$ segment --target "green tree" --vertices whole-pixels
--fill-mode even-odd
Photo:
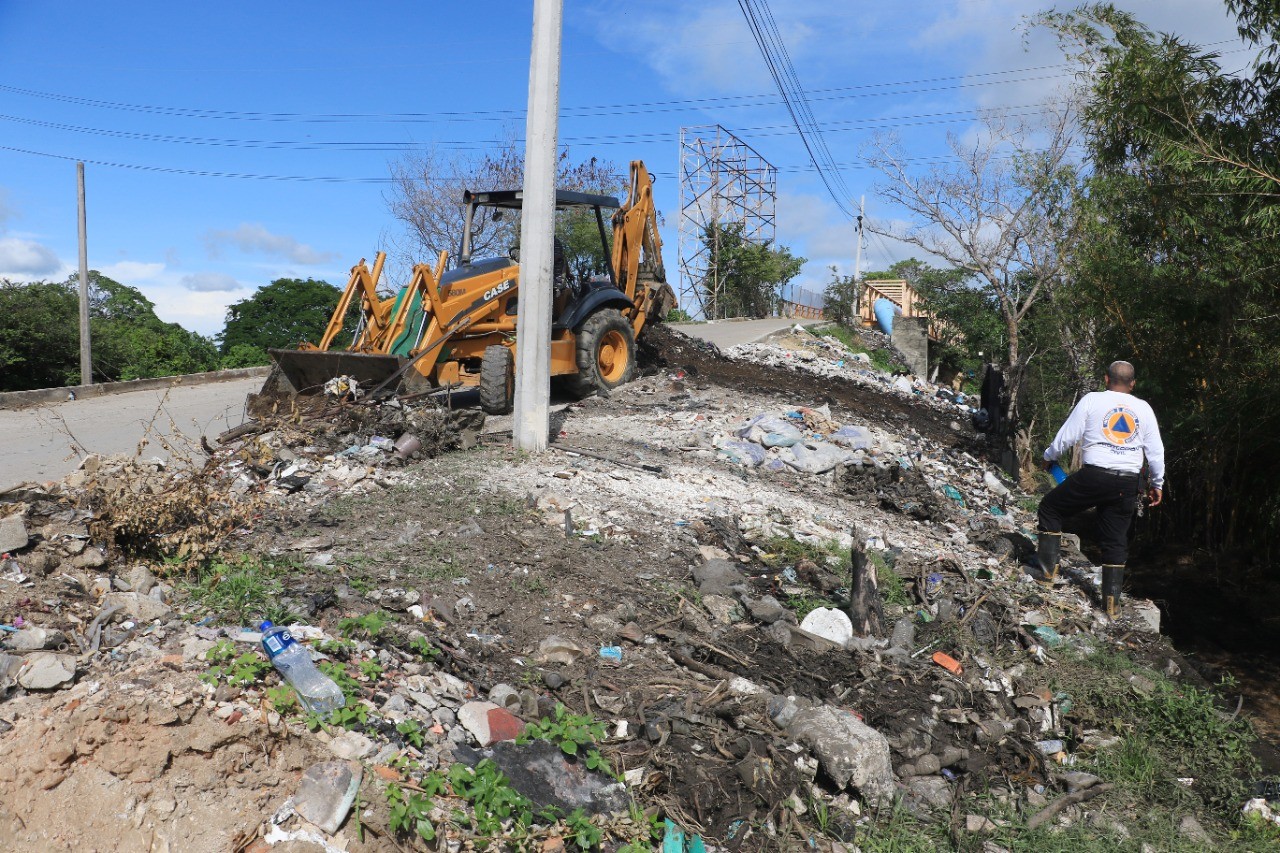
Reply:
[[[156,316],[153,303],[138,290],[116,281],[96,271],[89,272],[90,328],[96,381],[118,381],[201,372],[216,368],[218,357],[216,348],[210,339],[189,331],[174,323],[165,323]],[[78,285],[78,277],[72,276],[64,285],[73,291]]]
[[[94,376],[86,381],[105,382],[207,371],[217,366],[217,352],[211,340],[172,323],[165,323],[156,316],[153,304],[136,289],[115,281],[97,271],[89,271],[90,330]],[[79,384],[79,343],[78,276],[59,283],[39,282],[27,284],[0,281],[0,390],[18,390]]]
[[[1223,68],[1217,55],[1170,35],[1152,32],[1132,16],[1105,5],[1086,6],[1072,14],[1043,16],[1073,52],[1079,73],[1087,144],[1093,167],[1083,218],[1090,226],[1073,267],[1080,302],[1077,315],[1098,318],[1095,371],[1112,358],[1126,357],[1137,365],[1140,392],[1160,414],[1169,448],[1169,502],[1155,517],[1156,535],[1214,548],[1248,544],[1252,553],[1263,554],[1280,543],[1280,449],[1273,438],[1280,432],[1280,403],[1274,391],[1280,370],[1280,294],[1274,272],[1280,261],[1280,156],[1275,129],[1280,123],[1279,12],[1274,2],[1228,0],[1242,37],[1260,50],[1251,69]]]
[[[806,259],[793,256],[787,247],[774,248],[768,242],[758,243],[745,239],[743,225],[735,223],[726,225],[709,224],[703,236],[703,242],[711,259],[710,267],[701,284],[704,315],[708,317],[767,317],[775,313],[783,287],[798,275]]]
[[[221,357],[219,364],[220,369],[236,369],[267,365],[271,363],[271,358],[264,349],[248,344],[237,344]]]
[[[240,346],[248,346],[265,352],[268,348],[293,348],[303,341],[318,342],[324,332],[341,295],[340,289],[324,281],[281,278],[257,290],[253,295],[230,306],[227,311],[225,326],[218,339],[221,353],[227,357]]]
[[[829,269],[831,279],[826,286],[823,296],[823,318],[852,329],[858,325],[858,309],[862,286],[853,275],[840,275],[836,267],[832,265]]]
[[[79,327],[77,293],[62,283],[45,282],[23,283],[0,279],[0,391],[25,390],[79,384]]]

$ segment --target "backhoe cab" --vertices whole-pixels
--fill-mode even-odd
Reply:
[[[434,266],[415,265],[410,283],[391,298],[379,297],[377,287],[385,256],[380,252],[371,272],[362,260],[356,267],[319,345],[302,344],[298,350],[270,350],[277,367],[263,392],[314,394],[331,378],[354,375],[364,392],[402,390],[409,394],[442,387],[479,387],[481,407],[490,414],[510,412],[513,396],[519,281],[518,248],[513,246],[507,256],[473,259],[471,255],[477,214],[483,208],[494,208],[491,220],[522,206],[521,191],[465,192],[465,223],[458,267],[445,272],[446,253],[441,252]],[[577,394],[616,387],[635,375],[635,340],[648,321],[664,317],[676,301],[665,279],[650,177],[642,162],[632,161],[629,199],[624,206],[611,196],[562,191],[556,194],[556,210],[591,212],[608,262],[603,276],[574,276],[558,238],[555,247],[551,375],[565,378]],[[333,348],[350,307],[358,299],[360,320],[349,348]],[[611,212],[612,242],[605,227],[605,211]]]

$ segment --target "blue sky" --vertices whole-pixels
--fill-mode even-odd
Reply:
[[[386,206],[388,162],[413,149],[481,151],[495,140],[523,134],[532,2],[416,3],[106,3],[0,0],[0,279],[63,279],[77,268],[75,159],[87,161],[89,265],[144,292],[162,318],[210,335],[222,328],[226,307],[277,277],[312,277],[343,285],[354,262],[372,256],[402,229]],[[621,164],[642,158],[656,175],[669,271],[677,269],[678,128],[720,122],[778,166],[778,240],[809,260],[798,283],[820,291],[830,265],[852,270],[853,231],[811,169],[734,0],[612,2],[565,0],[560,135],[574,160],[595,156]],[[1061,57],[1045,37],[1022,38],[1018,22],[1047,4],[1022,0],[915,0],[903,3],[772,0],[773,14],[851,193],[867,193],[868,215],[887,221],[896,216],[874,198],[875,175],[859,161],[875,131],[897,133],[910,157],[944,154],[947,134],[972,131],[978,109],[1030,110],[1066,82]],[[1211,44],[1234,38],[1234,29],[1219,0],[1125,0],[1119,3],[1153,26]],[[912,252],[879,238],[871,241],[863,268],[880,268]]]

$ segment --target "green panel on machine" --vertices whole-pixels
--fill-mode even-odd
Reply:
[[[421,294],[415,294],[408,311],[403,331],[391,345],[390,354],[403,357],[409,357],[419,334],[424,317]],[[408,288],[404,288],[399,292],[393,304],[390,316],[395,317],[399,310]]]

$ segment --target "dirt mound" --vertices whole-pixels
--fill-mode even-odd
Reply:
[[[975,437],[951,430],[950,423],[955,418],[914,404],[908,399],[838,377],[824,379],[816,388],[813,378],[797,370],[726,359],[714,346],[691,338],[662,324],[647,326],[637,346],[642,370],[682,371],[692,383],[704,386],[713,384],[757,394],[769,395],[795,404],[813,406],[825,403],[832,407],[873,417],[892,425],[894,421],[904,422],[923,436],[950,447],[972,450],[982,447]]]
[[[5,707],[14,720],[13,729],[0,740],[0,758],[9,770],[0,781],[0,848],[47,851],[126,850],[236,851],[253,839],[261,822],[296,784],[300,770],[314,759],[313,747],[261,719],[267,714],[246,707],[218,717],[200,698],[201,686],[194,675],[173,673],[176,662],[151,659],[114,680],[109,689],[91,680],[45,701],[34,694]]]

